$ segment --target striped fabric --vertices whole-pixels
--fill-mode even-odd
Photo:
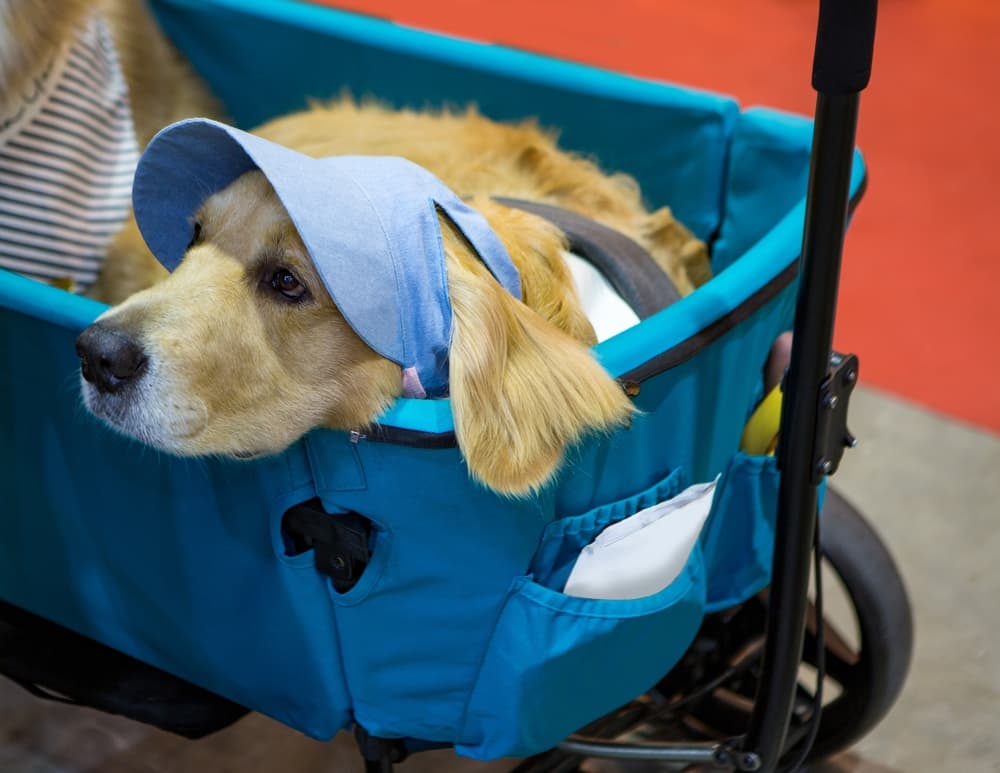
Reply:
[[[42,281],[82,290],[95,281],[106,247],[128,214],[132,177],[138,156],[126,85],[106,26],[96,14],[35,82],[12,115],[0,116],[0,266]]]

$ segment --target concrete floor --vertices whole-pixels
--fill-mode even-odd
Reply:
[[[892,549],[907,582],[915,610],[917,638],[913,665],[907,685],[889,717],[855,748],[821,767],[827,773],[914,773],[926,771],[977,773],[1000,771],[1000,602],[1000,537],[995,523],[1000,499],[1000,438],[952,422],[868,390],[859,389],[852,403],[851,427],[862,443],[848,455],[836,479],[836,486],[870,518]],[[8,682],[0,680],[0,773],[272,773],[355,773],[362,770],[349,739],[341,737],[331,744],[319,744],[256,714],[207,739],[191,743],[114,716],[39,702]],[[494,773],[510,768],[505,762],[482,765],[437,752],[418,756],[400,767],[401,773]],[[621,767],[594,764],[593,771],[625,770]]]
[[[976,773],[1000,770],[1000,531],[1000,438],[949,421],[869,391],[861,391],[851,405],[851,425],[863,442],[847,456],[835,483],[867,515],[891,547],[908,586],[915,613],[916,645],[910,676],[898,703],[885,721],[856,748],[863,757],[902,771],[948,771]]]

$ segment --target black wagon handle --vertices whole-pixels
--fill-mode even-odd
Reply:
[[[877,12],[877,0],[821,0],[813,66],[812,85],[817,92],[828,95],[843,95],[860,92],[868,85],[872,64]]]
[[[740,769],[769,773],[776,770],[786,749],[786,738],[795,695],[804,637],[810,560],[815,539],[818,485],[828,467],[824,466],[822,450],[831,440],[821,435],[821,400],[830,365],[834,318],[848,204],[860,92],[868,84],[871,70],[878,0],[821,0],[812,80],[817,100],[791,358],[786,378],[777,463],[782,472],[779,496],[763,665],[754,709],[743,745]]]

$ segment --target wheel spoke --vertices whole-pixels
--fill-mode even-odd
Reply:
[[[823,628],[825,669],[828,676],[836,681],[844,688],[858,680],[858,667],[862,660],[861,654],[850,645],[844,635],[827,619]],[[816,612],[814,604],[810,601],[807,610],[806,638],[804,643],[803,660],[810,665],[816,666]]]
[[[845,663],[853,665],[859,661],[859,655],[849,643],[846,637],[826,618],[823,631],[825,648],[828,654],[831,653]],[[814,637],[817,629],[816,622],[817,618],[815,604],[810,600],[807,609],[807,631]]]

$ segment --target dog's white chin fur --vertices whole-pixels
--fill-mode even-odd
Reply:
[[[180,398],[178,392],[165,383],[155,364],[151,363],[149,369],[137,383],[128,385],[117,393],[103,393],[81,376],[81,391],[84,403],[88,410],[118,432],[163,451],[182,456],[191,456],[199,453],[192,448],[192,443],[208,424],[208,410],[200,399]],[[235,448],[233,454],[240,453]]]

